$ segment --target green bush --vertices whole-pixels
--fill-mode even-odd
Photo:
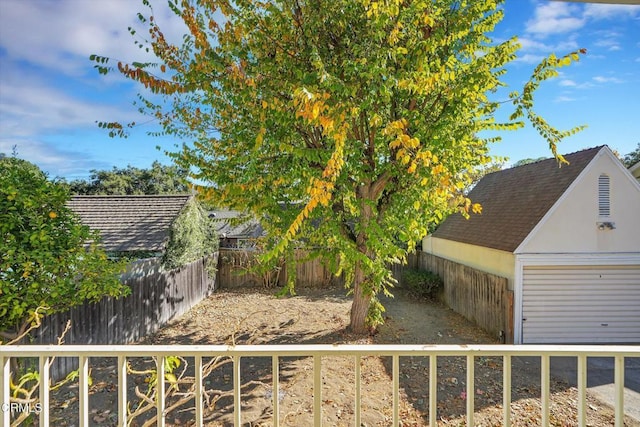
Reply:
[[[431,272],[412,269],[403,272],[402,277],[402,284],[409,292],[413,296],[417,298],[422,298],[435,299],[440,291],[443,287],[443,281],[439,276]]]
[[[166,251],[162,260],[164,267],[169,270],[179,268],[205,256],[211,255],[218,250],[219,241],[214,222],[208,217],[207,213],[199,202],[193,197],[187,204],[176,220],[172,223],[169,233],[169,240]]]
[[[0,157],[0,330],[11,339],[18,337],[28,328],[34,316],[62,312],[87,300],[93,302],[99,301],[103,296],[117,297],[126,295],[130,292],[129,288],[120,282],[119,277],[124,270],[125,264],[112,262],[98,245],[99,235],[83,225],[66,203],[70,197],[64,186],[49,179],[36,165],[14,157]]]

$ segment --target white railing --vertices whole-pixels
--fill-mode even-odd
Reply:
[[[511,426],[511,362],[513,356],[536,356],[541,358],[541,419],[543,427],[550,424],[550,357],[569,356],[577,358],[578,426],[586,426],[587,357],[614,357],[615,413],[615,426],[623,426],[624,410],[624,375],[625,357],[640,357],[640,346],[551,346],[531,345],[525,346],[499,345],[297,345],[179,346],[89,346],[67,345],[60,346],[23,345],[19,346],[0,346],[0,402],[3,406],[0,425],[9,426],[11,416],[9,411],[10,393],[10,357],[37,357],[39,361],[40,379],[39,399],[41,411],[39,418],[40,426],[49,426],[49,362],[52,357],[77,357],[79,361],[79,426],[89,426],[89,357],[116,357],[118,361],[118,425],[127,426],[127,358],[154,357],[158,368],[164,368],[165,358],[177,355],[194,359],[195,373],[195,424],[202,427],[204,409],[202,372],[203,358],[226,356],[233,359],[233,372],[234,426],[241,426],[241,390],[240,365],[242,357],[264,357],[272,359],[273,378],[272,391],[273,426],[280,426],[279,409],[279,357],[313,357],[313,384],[314,426],[322,426],[322,356],[349,356],[354,358],[355,383],[354,412],[356,426],[361,425],[361,357],[366,356],[386,356],[392,358],[393,408],[393,426],[399,426],[400,381],[399,377],[400,357],[429,357],[429,424],[435,427],[437,419],[437,356],[466,356],[466,422],[468,426],[474,426],[474,361],[476,357],[496,356],[503,358],[503,426]],[[157,392],[157,426],[165,426],[165,392]],[[158,375],[157,390],[165,390],[165,375]]]

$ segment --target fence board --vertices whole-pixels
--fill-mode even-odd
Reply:
[[[131,265],[128,271],[123,276],[123,282],[131,287],[132,292],[129,296],[118,299],[106,297],[94,304],[85,303],[66,312],[54,314],[44,318],[41,326],[35,333],[31,344],[55,344],[64,329],[67,319],[72,319],[71,328],[64,337],[65,344],[128,344],[136,341],[148,334],[157,331],[163,324],[187,311],[213,291],[216,287],[215,280],[208,277],[206,267],[207,263],[217,263],[217,255],[208,259],[200,259],[178,270],[165,271],[160,268],[158,260],[154,261],[145,260]],[[77,359],[57,358],[50,369],[53,378],[60,379],[78,366]]]
[[[421,269],[431,271],[443,279],[445,302],[455,311],[495,336],[505,336],[507,342],[513,338],[512,315],[513,307],[510,298],[507,279],[460,264],[423,252],[419,252],[417,266]]]
[[[264,275],[251,271],[250,267],[255,264],[258,253],[253,251],[226,249],[220,249],[219,256],[217,282],[221,288],[236,288],[258,286],[267,286]],[[296,261],[295,265],[296,271],[296,286],[305,287],[320,287],[344,283],[341,278],[334,275],[322,262],[321,258],[307,259],[308,253],[302,250],[297,250],[295,254]],[[286,263],[282,262],[279,266],[279,271],[273,271],[270,279],[280,286],[285,285],[289,274]]]

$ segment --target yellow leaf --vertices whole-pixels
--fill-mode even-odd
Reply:
[[[312,118],[315,119],[319,116],[321,108],[321,103],[319,102],[317,102],[313,104],[312,111]]]
[[[334,126],[334,122],[330,118],[325,116],[321,116],[319,120],[323,128],[328,131],[332,130]]]
[[[48,215],[51,219],[55,219],[57,216],[57,214],[55,213],[56,212],[50,211]]]

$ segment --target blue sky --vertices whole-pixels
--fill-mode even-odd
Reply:
[[[167,138],[151,138],[145,132],[154,130],[153,122],[138,126],[127,140],[113,139],[95,125],[97,121],[147,122],[132,104],[138,88],[115,75],[99,76],[88,57],[94,53],[126,61],[151,59],[134,46],[126,27],[137,25],[136,12],[146,11],[139,0],[0,0],[0,151],[9,154],[15,144],[19,156],[37,164],[52,176],[63,176],[69,179],[88,177],[90,170],[127,166],[148,167],[155,159],[168,164],[169,160],[157,146],[167,150],[182,142]],[[506,80],[510,90],[520,89],[537,63],[549,53],[562,54],[585,47],[589,53],[577,64],[563,69],[560,77],[546,83],[536,96],[537,110],[554,125],[564,129],[582,124],[589,125],[586,130],[562,143],[560,152],[567,153],[605,143],[622,154],[633,151],[640,141],[640,6],[567,3],[542,0],[506,0],[505,19],[493,35],[498,41],[517,34],[523,47],[517,60],[510,66]],[[510,163],[523,158],[549,156],[547,145],[531,128],[503,134],[503,142],[490,146],[493,155],[510,157]],[[171,17],[164,0],[151,0],[159,23],[174,40],[178,40],[183,31],[182,23]]]

